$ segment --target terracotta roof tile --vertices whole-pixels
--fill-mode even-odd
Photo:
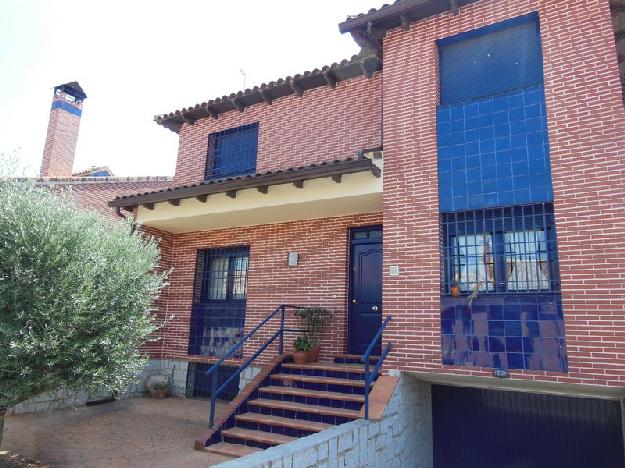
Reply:
[[[328,85],[334,87],[337,82],[363,75],[370,77],[375,72],[381,69],[381,61],[375,56],[362,57],[355,55],[349,60],[345,60],[291,76],[250,88],[187,107],[165,114],[155,116],[154,121],[177,133],[184,122],[193,123],[200,118],[215,117],[222,113],[237,110],[241,111],[246,107],[265,102],[271,103],[275,99],[294,94],[301,94],[306,90]]]

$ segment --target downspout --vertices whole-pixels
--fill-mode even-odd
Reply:
[[[122,208],[121,206],[117,206],[116,205],[115,210],[116,215],[124,220],[129,220],[129,217],[123,214],[122,212]],[[136,231],[137,227],[137,223],[133,220],[134,221],[130,221],[131,225],[130,233],[131,237]]]

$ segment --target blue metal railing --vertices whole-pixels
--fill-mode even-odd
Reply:
[[[372,340],[363,356],[362,355],[361,360],[365,365],[365,386],[364,390],[365,404],[365,419],[369,420],[369,392],[372,381],[378,373],[384,360],[388,354],[391,348],[391,343],[389,342],[385,347],[372,371],[369,373],[370,359],[370,355],[374,347],[380,340],[383,332],[386,326],[391,319],[390,314],[383,322]]]
[[[211,401],[209,425],[211,429],[214,425],[216,400],[218,396],[230,383],[233,379],[237,377],[270,345],[279,337],[279,355],[284,355],[284,332],[301,332],[305,330],[285,328],[285,312],[287,308],[298,309],[307,309],[307,307],[296,306],[283,304],[279,306],[264,319],[252,330],[245,335],[239,342],[234,345],[207,371],[207,375],[212,375],[211,386]],[[218,387],[218,369],[224,361],[233,355],[238,349],[264,325],[278,314],[280,314],[280,328],[262,345],[257,349],[255,353],[242,364],[222,385]]]

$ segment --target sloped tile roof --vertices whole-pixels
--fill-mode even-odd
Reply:
[[[457,13],[460,8],[478,0],[397,0],[393,3],[383,5],[379,8],[374,8],[365,13],[350,16],[344,21],[339,24],[339,29],[341,33],[363,31],[373,28],[383,31],[401,26],[407,27],[409,23],[451,10]]]
[[[334,87],[338,82],[363,75],[370,77],[376,71],[381,69],[381,62],[376,56],[362,57],[355,55],[350,60],[346,60],[291,76],[233,93],[228,96],[219,97],[165,114],[157,115],[153,118],[157,123],[175,132],[179,131],[183,123],[193,123],[199,119],[211,116],[216,118],[219,114],[235,110],[243,111],[244,108],[263,102],[271,103],[275,99],[294,94],[302,95],[306,90],[328,85]]]

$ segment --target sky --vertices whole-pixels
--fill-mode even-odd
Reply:
[[[54,85],[77,80],[86,93],[74,165],[74,172],[93,166],[106,165],[118,176],[174,175],[178,136],[153,122],[155,116],[244,89],[251,87],[348,58],[359,51],[351,36],[339,34],[338,25],[347,15],[361,13],[384,3],[378,0],[317,0],[310,2],[287,0],[144,0],[0,0],[0,153],[16,153],[24,175],[37,176],[40,167]]]

